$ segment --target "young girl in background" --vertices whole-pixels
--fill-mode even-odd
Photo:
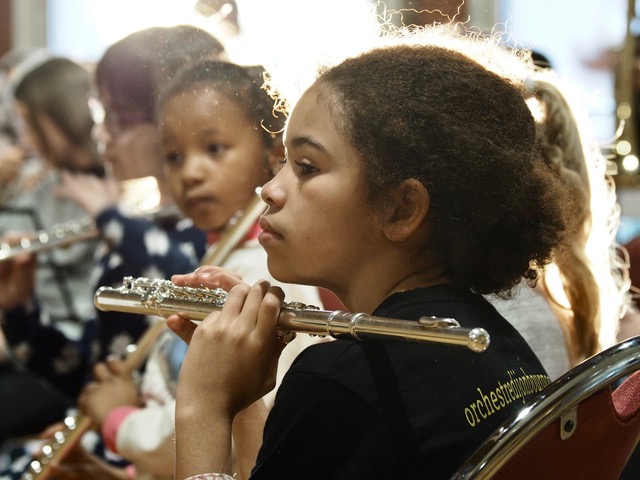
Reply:
[[[491,54],[493,45],[461,41],[436,45],[413,29],[410,37],[348,59],[324,71],[296,103],[285,130],[286,164],[261,192],[269,208],[261,218],[259,240],[268,253],[269,272],[280,281],[323,286],[334,291],[350,311],[417,321],[422,316],[453,317],[465,328],[483,327],[491,334],[491,344],[483,354],[445,344],[419,344],[389,340],[363,342],[340,340],[307,347],[287,372],[265,426],[263,442],[251,479],[352,479],[359,478],[446,479],[501,424],[548,384],[548,375],[525,340],[480,294],[507,292],[524,278],[535,279],[567,232],[563,206],[568,199],[558,178],[545,164],[538,143],[535,122],[525,102],[521,84],[493,72],[496,64],[476,56],[479,52]],[[232,426],[237,413],[275,386],[275,362],[282,347],[276,334],[277,319],[285,294],[267,281],[237,285],[237,279],[194,274],[173,277],[176,284],[233,287],[221,313],[211,315],[198,325],[174,315],[166,321],[190,345],[182,366],[176,399],[176,478],[215,479],[232,473],[230,451]]]
[[[89,138],[93,124],[87,100],[103,114],[95,131],[103,149],[108,175],[104,178],[69,172],[61,176],[62,185],[56,193],[77,208],[76,216],[93,220],[99,234],[84,270],[83,290],[77,289],[73,298],[86,304],[96,321],[95,331],[90,334],[92,361],[81,373],[82,387],[91,376],[91,369],[100,361],[104,361],[110,356],[126,357],[132,345],[157,322],[157,318],[122,312],[96,311],[92,297],[99,286],[121,284],[124,276],[163,278],[196,268],[207,247],[206,234],[176,210],[165,175],[159,133],[154,122],[155,105],[159,91],[175,74],[180,67],[190,62],[206,58],[218,58],[226,55],[223,45],[208,32],[191,25],[178,25],[170,27],[152,27],[131,33],[108,47],[96,66],[94,84],[98,98],[91,95],[90,77],[86,72],[86,90],[76,89],[90,124],[86,134]],[[121,182],[130,181],[137,185],[138,178],[154,178],[159,188],[149,192],[135,193],[151,201],[151,207],[160,209],[152,215],[134,215],[122,206]],[[110,452],[105,452],[92,431],[82,438],[84,443],[103,458],[116,459]],[[27,465],[32,452],[15,453],[13,465]],[[64,428],[59,423],[46,430],[44,436]],[[105,402],[115,401],[113,395],[104,395]],[[44,425],[64,419],[63,414]],[[71,397],[74,404],[79,394],[79,390]],[[66,250],[58,250],[54,253],[61,256]]]
[[[159,100],[157,120],[172,193],[181,211],[201,229],[210,233],[211,248],[215,249],[217,240],[256,199],[256,190],[272,178],[283,157],[281,134],[284,123],[284,115],[273,116],[273,100],[261,87],[264,81],[261,67],[244,67],[221,61],[203,61],[183,69],[167,87]],[[98,382],[89,386],[80,398],[80,407],[100,426],[106,443],[135,466],[136,478],[173,479],[175,388],[178,372],[187,345],[168,330],[153,347],[141,385],[141,395],[135,394],[131,376],[122,372],[122,362],[115,360],[100,365],[96,371]],[[239,478],[246,478],[257,453],[264,419],[273,402],[273,393],[251,407],[246,421],[240,416],[236,426],[236,461]],[[238,275],[256,281],[263,278],[271,279],[266,264],[266,253],[257,240],[259,229],[256,221],[221,265]],[[282,283],[282,288],[297,301],[321,307],[318,288]],[[306,335],[298,335],[288,346],[281,358],[279,371],[283,373],[301,350],[316,340]],[[198,270],[204,275],[217,271],[213,266],[203,266]]]
[[[605,173],[606,161],[594,139],[588,119],[576,94],[566,80],[562,80],[551,69],[537,69],[526,77],[528,101],[543,133],[541,142],[547,165],[564,182],[572,200],[565,207],[571,214],[570,239],[552,264],[548,265],[535,289],[522,286],[514,297],[505,300],[490,296],[491,303],[519,330],[541,360],[551,378],[555,379],[588,357],[615,343],[619,320],[629,305],[627,294],[628,286],[624,283],[625,269],[620,261],[615,241],[619,212],[613,185]]]
[[[104,180],[78,175],[66,175],[61,193],[79,203],[94,221],[102,239],[92,277],[92,293],[100,286],[117,284],[126,276],[143,276],[153,278],[166,278],[173,274],[188,271],[196,266],[206,247],[206,235],[177,213],[165,173],[158,132],[154,123],[155,105],[158,93],[183,65],[204,58],[218,58],[226,55],[223,45],[209,33],[190,25],[179,25],[170,27],[151,27],[130,34],[108,47],[96,66],[94,83],[98,96],[91,101],[102,106],[104,117],[97,127],[98,137],[104,148],[104,160],[113,174]],[[149,319],[142,316],[119,312],[97,312],[98,319],[95,347],[98,362],[112,355],[125,356],[129,345],[134,344],[150,325]],[[139,214],[134,216],[121,207],[121,183],[150,177],[155,180],[158,190],[140,194],[159,212],[146,218]],[[155,203],[149,196],[157,196]]]
[[[0,309],[4,314],[3,329],[16,360],[25,368],[53,384],[73,401],[83,386],[90,358],[90,339],[95,312],[89,279],[94,256],[98,243],[94,238],[61,248],[36,254],[25,252],[0,264]],[[6,240],[24,237],[33,239],[36,231],[52,231],[57,225],[81,221],[85,215],[82,208],[74,202],[55,195],[65,171],[102,173],[102,162],[92,137],[93,122],[87,100],[91,87],[91,78],[86,68],[70,59],[62,57],[47,57],[15,80],[14,99],[23,122],[22,142],[33,145],[46,170],[46,175],[36,187],[25,191],[10,201],[0,216],[0,235]]]

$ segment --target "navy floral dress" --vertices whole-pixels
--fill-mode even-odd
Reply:
[[[104,210],[95,220],[102,240],[95,250],[96,259],[91,277],[94,292],[100,286],[120,286],[124,277],[170,278],[172,274],[192,272],[204,256],[207,246],[207,235],[192,224],[191,220],[183,218],[175,212],[157,216],[153,221],[125,216],[116,208]],[[82,340],[72,347],[90,351],[90,366],[110,355],[125,356],[128,346],[135,343],[150,325],[147,316],[118,312],[105,312],[96,310],[95,320],[86,323]],[[33,458],[34,444],[10,441],[0,446],[0,480],[19,480]],[[127,464],[116,455],[106,450],[99,435],[89,431],[83,438],[83,444],[92,452],[114,465],[123,466]],[[48,343],[50,359],[59,358],[62,352],[71,348],[71,343],[60,340],[57,344],[45,342],[39,348],[41,353]],[[85,382],[91,378],[90,367],[85,374]],[[44,331],[42,327],[34,330]],[[68,413],[73,414],[73,408]]]
[[[114,208],[102,212],[95,221],[104,241],[98,248],[97,253],[100,259],[93,272],[92,279],[96,289],[102,286],[119,287],[126,276],[169,279],[171,275],[193,271],[198,265],[206,250],[207,244],[206,234],[194,226],[191,220],[170,214],[157,219],[153,222],[137,218],[129,218]],[[101,361],[110,355],[124,356],[128,345],[135,343],[149,325],[148,317],[136,314],[98,311],[94,348],[96,360]]]

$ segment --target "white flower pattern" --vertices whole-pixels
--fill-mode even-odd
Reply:
[[[103,230],[103,234],[105,239],[106,239],[115,245],[120,245],[122,241],[124,234],[124,228],[121,222],[117,220],[113,219],[108,222],[105,226]]]
[[[171,242],[167,233],[157,228],[153,228],[146,232],[144,236],[144,241],[147,252],[151,255],[165,256],[168,252],[171,246]]]

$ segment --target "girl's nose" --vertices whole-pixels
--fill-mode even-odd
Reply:
[[[286,174],[285,172],[286,168],[283,168],[270,180],[262,187],[260,194],[264,202],[271,207],[282,207],[285,199],[285,188],[284,181]]]
[[[204,175],[203,160],[201,155],[190,153],[186,153],[180,171],[180,175],[183,181],[183,182],[190,183],[201,181]]]

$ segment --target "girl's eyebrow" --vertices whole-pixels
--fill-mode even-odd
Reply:
[[[291,142],[292,146],[299,148],[303,146],[309,146],[325,154],[329,153],[327,149],[320,143],[310,138],[311,137],[302,136],[300,137],[295,137]]]
[[[200,137],[206,137],[206,136],[219,134],[220,130],[219,128],[208,128],[204,129],[201,129],[197,131],[197,135]]]

